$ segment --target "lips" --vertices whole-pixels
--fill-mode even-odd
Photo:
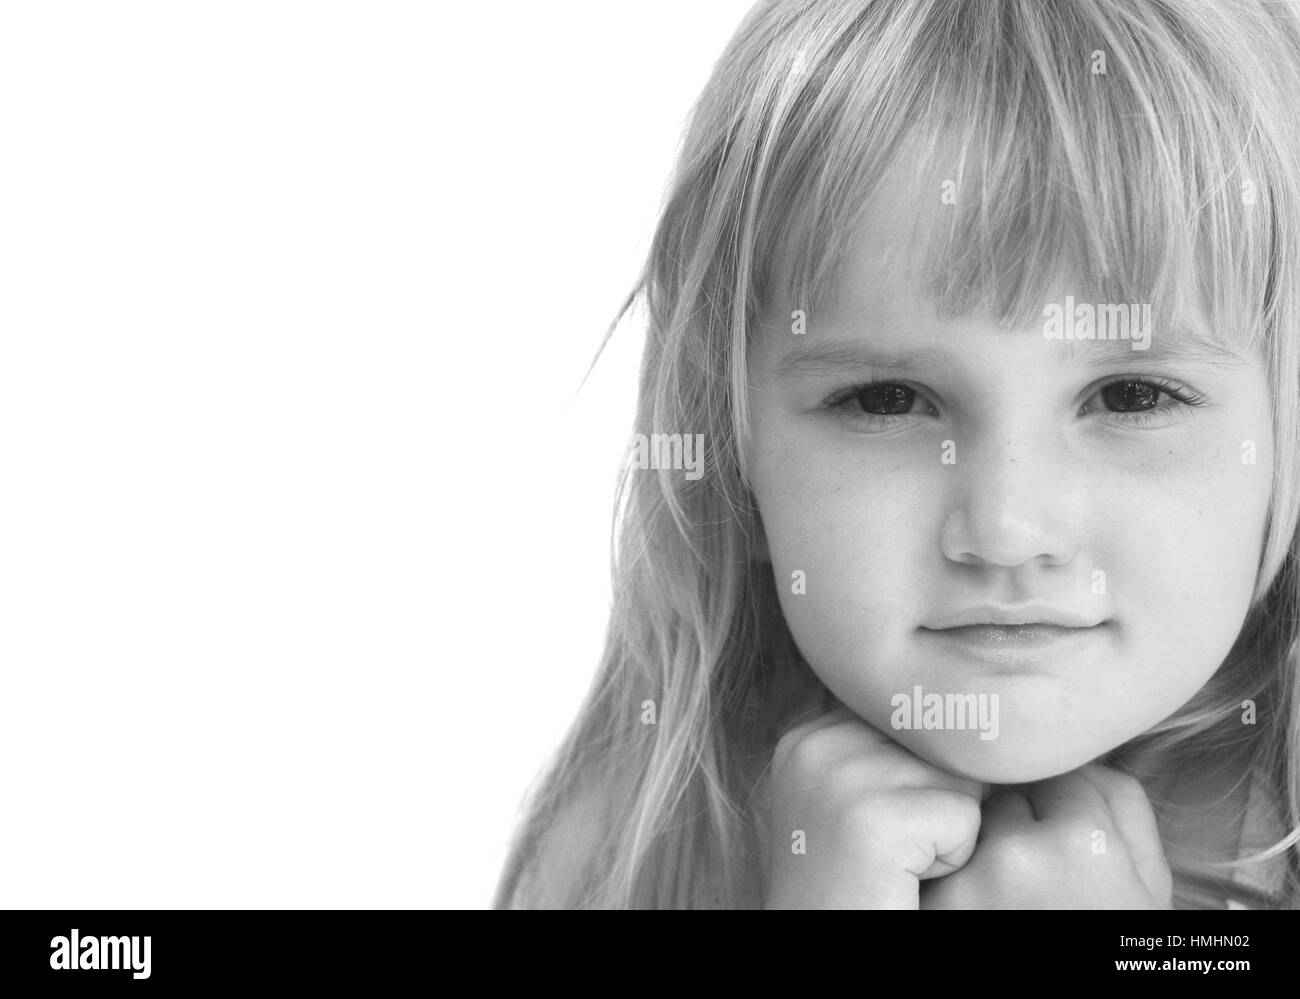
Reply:
[[[1103,619],[1095,614],[1046,604],[1025,604],[1013,606],[985,604],[971,607],[949,614],[939,615],[929,624],[922,626],[924,630],[938,631],[955,630],[966,628],[1000,628],[1004,630],[1028,629],[1087,629],[1103,623]]]
[[[1069,636],[1073,633],[1092,629],[1067,627],[1041,622],[1032,622],[1018,625],[1000,624],[974,625],[935,630],[956,641],[975,642],[988,645],[1011,647],[1038,647]]]
[[[952,614],[936,618],[934,622],[917,630],[924,639],[935,644],[933,649],[964,660],[975,659],[994,664],[1036,666],[1060,662],[1092,645],[1109,628],[1106,620],[1071,609],[1039,604],[1013,607],[986,605],[968,608]]]

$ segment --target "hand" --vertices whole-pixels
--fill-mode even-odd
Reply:
[[[926,885],[921,894],[921,908],[976,909],[1171,909],[1172,880],[1149,799],[1138,780],[1094,763],[1067,774],[1019,789],[1001,788],[984,805],[979,842],[969,862],[956,872]]]
[[[927,764],[842,706],[787,732],[776,746],[772,767],[771,841],[772,877],[764,908],[918,908],[920,880],[942,876],[961,867],[973,853],[980,824],[980,798],[986,787],[975,781],[953,776]]]

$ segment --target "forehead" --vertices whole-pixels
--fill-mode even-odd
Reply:
[[[1157,363],[1168,360],[1189,360],[1237,365],[1251,363],[1247,353],[1213,334],[1202,311],[1185,303],[1162,314],[1152,309],[1151,332],[1158,333],[1138,356],[1127,341],[1048,340],[1044,337],[1042,311],[1026,322],[1012,325],[981,312],[959,315],[943,311],[927,293],[924,278],[930,246],[944,241],[955,199],[964,196],[955,183],[953,161],[912,144],[895,158],[863,205],[825,300],[816,303],[777,299],[768,304],[763,324],[767,332],[758,346],[759,354],[775,364],[779,376],[863,365],[868,354],[874,367],[904,366],[921,356],[947,364],[947,347],[960,345],[966,318],[977,318],[998,326],[1011,335],[1032,336],[1064,364],[1074,366],[1116,359]],[[1049,305],[1065,308],[1071,298],[1077,306],[1099,307],[1112,304],[1140,307],[1142,303],[1103,303],[1075,274],[1066,253],[1051,277],[1042,279],[1040,309]],[[813,315],[806,327],[811,336],[787,337],[794,309]],[[864,342],[888,342],[887,350],[863,350]],[[779,257],[782,268],[791,266],[791,252],[787,246]]]
[[[940,136],[912,133],[900,144],[851,221],[844,250],[835,265],[828,291],[819,301],[800,301],[779,291],[764,303],[763,328],[789,331],[791,313],[800,309],[808,318],[808,330],[838,336],[886,335],[895,341],[942,334],[953,319],[980,318],[1009,331],[1034,332],[1043,341],[1043,308],[1050,303],[1064,308],[1069,297],[1078,305],[1143,305],[1138,301],[1116,301],[1080,277],[1071,233],[1062,233],[1053,260],[1046,256],[1022,262],[1020,276],[1036,284],[1036,293],[1017,317],[995,315],[993,307],[954,309],[931,294],[936,267],[981,251],[962,239],[956,217],[959,208],[970,210],[967,200],[985,197],[977,180],[965,190],[958,181],[963,169],[959,151]],[[1151,307],[1153,332],[1159,333],[1141,360],[1154,361],[1183,354],[1232,362],[1244,359],[1244,353],[1212,330],[1196,296],[1182,297],[1185,289],[1197,287],[1196,277],[1188,275],[1163,302],[1144,302]],[[1066,362],[1078,363],[1098,354],[1129,351],[1127,343],[1046,341]],[[790,239],[776,253],[776,289],[786,289],[798,240]],[[1011,235],[1011,245],[1029,245],[1013,218],[989,223]],[[971,288],[971,301],[996,299],[986,288]],[[812,347],[813,336],[799,341],[799,347]],[[787,348],[793,345],[787,338],[777,337]]]
[[[859,313],[923,301],[922,278],[926,249],[951,226],[951,199],[955,197],[955,168],[951,153],[943,154],[935,140],[907,139],[873,185],[873,189],[850,220],[844,252],[836,264],[828,294],[822,301],[795,301],[778,292],[768,304],[785,312],[793,308],[828,315],[846,309]],[[793,267],[798,239],[783,242],[776,256],[774,289],[785,289]]]

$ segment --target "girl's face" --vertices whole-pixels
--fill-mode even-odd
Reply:
[[[914,197],[899,194],[902,174],[893,173],[844,267],[837,302],[794,333],[796,302],[773,303],[751,355],[754,445],[750,473],[787,622],[806,660],[833,694],[875,726],[942,769],[993,783],[1022,783],[1072,770],[1142,733],[1186,703],[1219,667],[1242,627],[1256,580],[1270,492],[1273,445],[1266,371],[1259,357],[1231,356],[1195,340],[1207,332],[1201,315],[1175,317],[1186,332],[1166,333],[1153,309],[1148,350],[1134,350],[1134,340],[1049,340],[1042,326],[1011,331],[978,316],[941,322],[917,295],[897,246],[910,229]],[[1042,305],[1090,304],[1066,275]]]

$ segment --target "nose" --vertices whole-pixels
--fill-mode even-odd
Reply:
[[[1033,564],[1048,566],[1069,564],[1080,549],[1083,482],[1059,440],[1012,428],[969,443],[964,449],[959,441],[955,464],[948,469],[954,476],[953,500],[945,516],[941,534],[941,549],[947,559],[958,564],[1009,567]]]

